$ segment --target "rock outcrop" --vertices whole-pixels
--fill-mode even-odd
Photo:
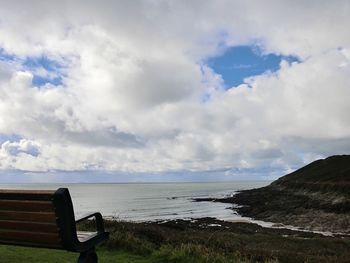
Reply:
[[[238,212],[242,215],[262,220],[296,226],[311,230],[350,233],[350,155],[340,155],[318,160],[294,172],[280,178],[269,185],[261,188],[242,191],[238,193],[233,197],[217,200],[216,201],[239,204]]]

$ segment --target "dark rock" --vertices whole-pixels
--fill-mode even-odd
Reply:
[[[321,160],[316,161],[302,168],[275,181],[268,186],[256,189],[247,190],[239,192],[235,196],[228,198],[211,200],[242,205],[238,208],[235,208],[241,215],[267,221],[292,225],[312,230],[337,232],[350,233],[350,155],[343,155],[341,156],[334,156]]]

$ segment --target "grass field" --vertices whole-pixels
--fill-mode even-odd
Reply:
[[[288,263],[300,262],[317,263],[333,263],[349,262],[350,254],[350,240],[349,236],[325,237],[317,234],[288,230],[263,228],[254,224],[226,222],[208,218],[204,218],[193,221],[185,221],[181,220],[159,223],[137,223],[113,221],[106,221],[105,225],[110,234],[110,239],[102,245],[97,248],[99,263],[110,263],[114,262],[133,263],[243,263],[249,262]],[[0,245],[0,263],[75,263],[79,254],[64,251]],[[81,230],[94,230],[94,222],[89,222],[80,226]]]
[[[30,263],[71,263],[76,262],[79,255],[78,253],[75,253],[57,250],[47,249],[30,248],[24,247],[12,246],[0,245],[0,263],[24,263],[22,262]],[[147,263],[152,262],[152,259],[148,256],[133,255],[124,251],[109,251],[105,249],[100,249],[97,251],[100,263],[113,263],[117,262],[130,263]]]
[[[195,255],[192,255],[191,251],[185,249],[181,251],[178,249],[164,249],[156,251],[152,254],[143,256],[120,250],[113,251],[102,248],[97,250],[99,263],[114,263],[118,262],[127,263],[188,263],[213,262],[243,263],[248,261],[243,261],[234,259],[230,260],[226,259],[208,258],[204,261]],[[24,263],[22,262],[30,263],[71,263],[76,262],[79,255],[78,253],[69,252],[65,251],[48,249],[34,248],[0,245],[0,263]]]

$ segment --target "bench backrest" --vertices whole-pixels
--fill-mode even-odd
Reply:
[[[69,243],[76,230],[72,202],[67,188],[61,188],[56,191],[30,190],[0,190],[0,243],[7,244],[13,244],[29,246],[55,248],[65,248],[69,249]]]

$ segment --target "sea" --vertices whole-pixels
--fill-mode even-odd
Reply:
[[[71,184],[0,184],[0,189],[23,189],[54,190],[64,186],[69,189],[72,199],[76,218],[88,213],[97,211],[101,212],[104,217],[119,220],[124,220],[136,222],[181,219],[189,219],[207,217],[212,217],[223,220],[236,220],[242,217],[234,211],[235,205],[215,202],[194,202],[194,198],[219,198],[232,196],[238,191],[248,189],[256,188],[268,185],[270,181],[235,181],[235,182],[167,183],[128,183],[82,184],[77,183]]]

